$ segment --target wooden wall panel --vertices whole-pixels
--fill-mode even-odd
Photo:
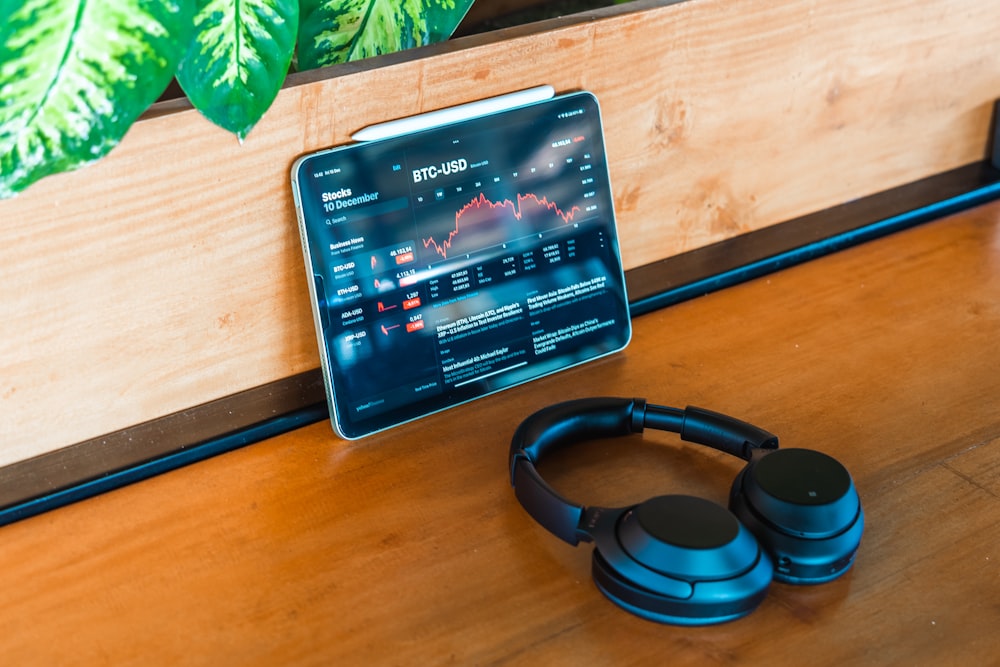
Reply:
[[[0,464],[8,464],[318,366],[288,179],[289,166],[300,153],[345,141],[351,132],[370,123],[547,82],[559,90],[590,89],[602,100],[625,263],[631,268],[984,158],[993,99],[1000,96],[1000,62],[991,43],[1000,24],[1000,5],[969,0],[933,1],[690,0],[682,3],[642,1],[568,19],[467,38],[412,52],[295,76],[243,146],[190,110],[166,104],[137,124],[111,156],[84,170],[47,179],[0,207]]]

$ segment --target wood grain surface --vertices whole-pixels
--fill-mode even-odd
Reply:
[[[616,665],[994,665],[1000,652],[1000,374],[1000,202],[933,223],[636,319],[634,340],[625,352],[357,442],[340,441],[321,423],[0,529],[0,655],[4,664],[381,665],[475,664]],[[741,621],[705,628],[679,628],[646,622],[612,606],[590,581],[590,547],[571,548],[535,525],[512,497],[506,459],[510,435],[523,416],[555,400],[600,394],[638,396],[669,405],[695,404],[738,416],[779,434],[783,445],[816,448],[839,458],[853,474],[867,512],[866,532],[855,567],[841,579],[814,588],[775,584],[760,609]],[[566,496],[587,504],[628,505],[661,493],[692,493],[724,503],[740,461],[653,431],[641,437],[585,443],[543,461],[543,475]]]
[[[287,171],[298,155],[342,142],[363,125],[543,83],[562,91],[590,88],[602,101],[624,260],[629,268],[982,159],[1000,68],[993,44],[1000,19],[1000,4],[961,0],[912,3],[907,0],[822,2],[791,0],[694,0],[677,4],[643,0],[594,14],[455,40],[434,47],[294,76],[243,146],[191,109],[168,103],[135,125],[111,156],[86,169],[44,180],[0,208],[0,465],[18,461],[318,367],[318,360]]]

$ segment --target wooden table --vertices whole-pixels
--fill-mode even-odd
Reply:
[[[0,662],[6,665],[149,664],[543,664],[982,665],[1000,658],[1000,206],[992,204],[636,319],[633,342],[626,352],[358,442],[339,441],[325,422],[0,529]],[[639,396],[670,405],[695,404],[738,416],[778,433],[784,445],[823,449],[843,461],[855,478],[867,512],[866,534],[855,567],[846,577],[815,588],[775,584],[759,610],[738,622],[703,628],[678,628],[646,622],[612,606],[590,580],[590,546],[570,548],[533,523],[512,496],[506,460],[510,434],[523,416],[557,399],[601,394]],[[557,488],[581,503],[630,504],[661,493],[693,493],[723,502],[741,462],[663,433],[587,444],[554,456],[542,470]]]

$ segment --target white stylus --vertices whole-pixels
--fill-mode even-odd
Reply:
[[[494,97],[372,125],[361,129],[351,135],[353,141],[369,141],[397,136],[500,111],[552,98],[556,92],[551,85],[544,85]]]

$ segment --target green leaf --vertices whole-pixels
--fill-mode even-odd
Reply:
[[[193,0],[24,0],[20,2],[4,1],[0,7],[0,197],[9,197],[46,175],[71,170],[100,158],[113,148],[140,114],[161,94],[172,78],[183,45],[187,45],[194,8]]]
[[[242,141],[271,105],[284,81],[294,49],[299,17],[299,0],[200,0],[201,5],[194,19],[195,33],[191,44],[177,71],[178,81],[194,106],[214,123],[236,134]]]
[[[472,0],[302,0],[299,35],[298,65],[300,69],[310,69],[415,47],[447,39],[453,32],[472,4]]]

